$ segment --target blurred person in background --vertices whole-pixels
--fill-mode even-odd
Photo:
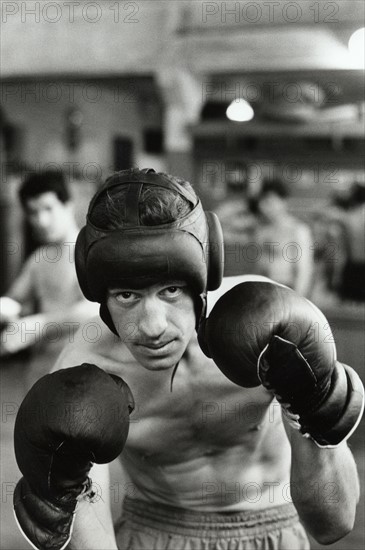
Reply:
[[[353,301],[365,301],[365,289],[364,285],[365,275],[365,185],[355,182],[352,187],[347,211],[342,209],[339,212],[339,220],[342,224],[344,231],[344,235],[346,246],[346,259],[342,274],[342,279],[340,287],[340,295],[342,299]]]
[[[217,206],[215,210],[221,224],[224,237],[224,253],[225,259],[224,272],[225,276],[229,276],[254,273],[255,263],[251,261],[250,249],[253,241],[253,231],[255,227],[255,217],[250,210],[249,201],[251,191],[248,181],[247,173],[242,168],[235,172],[231,170],[226,173],[227,199]]]
[[[84,298],[78,284],[74,262],[74,246],[79,229],[74,216],[74,206],[64,174],[59,171],[45,171],[32,174],[25,179],[19,188],[19,199],[35,240],[40,244],[26,260],[20,273],[6,293],[0,300],[2,321],[1,344],[1,356],[8,356],[27,348],[31,349],[31,360],[26,372],[27,387],[31,386],[39,377],[45,374],[58,355],[64,345],[72,336],[80,324],[96,312],[95,306]]]
[[[322,305],[332,305],[338,302],[343,269],[346,257],[346,248],[343,227],[328,214],[328,209],[325,213],[322,206],[321,211],[315,211],[311,219],[311,228],[313,233],[314,267],[313,282],[311,294],[311,299],[314,303]]]
[[[355,302],[364,301],[365,295],[363,282],[365,275],[365,186],[359,183],[355,183],[344,191],[339,189],[330,198],[330,203],[326,209],[314,214],[312,227],[314,238],[316,273],[312,298],[323,303],[326,296],[333,302],[339,299]]]
[[[262,187],[258,195],[250,201],[252,211],[256,216],[256,226],[254,232],[254,240],[257,250],[257,263],[255,272],[268,277],[293,289],[304,297],[309,295],[312,282],[313,268],[313,244],[311,232],[306,224],[290,215],[287,210],[287,203],[288,191],[284,183],[279,180],[267,180],[263,182]]]

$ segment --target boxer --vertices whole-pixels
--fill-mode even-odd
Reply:
[[[107,465],[98,468],[92,478],[102,490],[98,505],[86,500],[76,511],[69,547],[82,549],[245,548],[309,549],[306,530],[325,545],[339,539],[352,529],[359,492],[356,466],[346,441],[358,424],[363,410],[363,387],[355,371],[337,361],[332,335],[324,317],[314,306],[291,290],[264,278],[239,277],[222,280],[222,239],[218,221],[213,214],[205,212],[189,183],[151,170],[129,170],[112,175],[91,201],[85,227],[81,230],[76,246],[76,268],[81,289],[88,299],[100,303],[101,321],[93,320],[99,337],[90,339],[82,329],[62,353],[55,367],[57,373],[73,364],[90,362],[109,374],[121,377],[131,390],[136,406],[120,460],[133,489],[124,499],[121,519],[113,528],[108,497]]]

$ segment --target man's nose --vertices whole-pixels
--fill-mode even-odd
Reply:
[[[140,333],[150,339],[158,339],[164,333],[168,326],[166,314],[165,305],[159,300],[155,298],[146,298],[143,304],[139,326]]]

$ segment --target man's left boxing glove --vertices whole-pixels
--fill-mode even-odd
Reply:
[[[127,384],[117,376],[109,374],[91,363],[57,371],[38,380],[27,394],[20,407],[16,418],[14,434],[15,455],[19,468],[23,475],[16,487],[14,494],[14,508],[17,521],[21,531],[34,548],[41,550],[62,550],[70,540],[78,500],[82,498],[92,498],[95,494],[88,474],[94,462],[102,464],[111,462],[122,452],[128,435],[130,414],[134,407],[133,397]]]
[[[327,320],[316,306],[287,287],[268,281],[247,281],[234,287],[218,300],[209,316],[200,326],[198,336],[200,345],[204,353],[213,359],[222,372],[233,382],[243,387],[253,387],[262,384],[276,396],[286,415],[302,434],[311,437],[319,447],[335,447],[350,436],[360,421],[364,407],[364,390],[360,378],[352,368],[337,361],[334,340]]]

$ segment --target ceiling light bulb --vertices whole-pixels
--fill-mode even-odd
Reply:
[[[352,34],[349,40],[348,46],[350,53],[354,60],[357,66],[364,68],[365,62],[365,28],[360,28]]]
[[[241,98],[233,101],[228,107],[226,111],[227,119],[238,122],[243,122],[248,121],[253,119],[254,115],[254,111],[249,103],[245,99]]]

